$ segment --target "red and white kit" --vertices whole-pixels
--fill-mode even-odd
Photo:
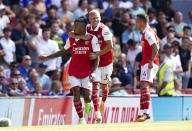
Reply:
[[[156,43],[159,49],[159,47],[158,40],[155,32],[147,25],[143,32],[142,41],[143,47],[142,51],[143,57],[141,63],[141,76],[140,80],[142,81],[149,82],[151,85],[153,82],[153,80],[157,73],[159,65],[159,56],[158,53],[153,61],[154,65],[153,63],[153,67],[152,69],[148,69],[148,65],[152,56],[152,51],[153,49],[151,45],[155,43],[155,45]]]
[[[89,81],[89,76],[92,72],[93,65],[94,61],[90,60],[89,57],[90,53],[92,52],[96,52],[100,51],[100,48],[98,43],[98,39],[94,36],[93,36],[87,41],[81,39],[77,39],[69,38],[67,41],[65,46],[64,47],[65,50],[72,51],[72,57],[69,68],[69,79],[71,87],[71,89],[73,88],[80,87],[89,91],[92,91],[92,89],[91,85]]]
[[[108,83],[111,79],[111,77],[110,77],[112,73],[113,67],[112,62],[113,64],[113,53],[112,49],[105,54],[100,56],[100,61],[99,66],[96,71],[96,77],[94,81],[95,83],[97,82],[103,84],[108,84]],[[87,28],[87,32],[96,36],[97,36],[98,40],[99,40],[100,48],[102,51],[106,46],[107,45],[105,41],[110,40],[112,40],[112,35],[108,27],[103,24],[104,23],[99,23],[97,27],[93,30],[92,26],[90,25],[92,24],[88,24],[86,30]]]

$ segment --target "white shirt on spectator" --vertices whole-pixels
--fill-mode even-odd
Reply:
[[[5,58],[7,62],[13,62],[14,60],[14,54],[16,50],[15,45],[15,44],[11,39],[7,40],[5,38],[1,38],[3,39],[0,39],[0,44],[1,44],[3,49],[5,53],[4,59]]]
[[[140,53],[142,51],[142,47],[140,46],[134,50],[130,50],[130,48],[127,53],[127,62],[128,60],[133,68],[135,60],[135,59],[138,53]]]
[[[61,20],[62,23],[65,24],[68,22],[72,21],[73,19],[73,13],[69,11],[68,10],[65,14],[62,10],[61,8],[57,13],[57,15]]]
[[[47,55],[57,52],[59,49],[58,45],[55,41],[48,39],[50,40],[46,41],[42,39],[38,42],[37,43],[37,51],[38,55]],[[60,67],[61,63],[61,57],[56,58],[52,59],[42,62],[49,67],[46,68],[48,69],[46,70],[48,71],[54,70]]]
[[[0,34],[3,34],[3,30],[7,25],[8,23],[9,25],[10,21],[7,15],[2,15],[4,16],[0,17]]]

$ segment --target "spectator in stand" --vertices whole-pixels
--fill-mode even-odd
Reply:
[[[11,29],[10,27],[6,27],[3,29],[4,35],[4,37],[0,39],[0,43],[4,52],[5,52],[5,56],[3,58],[6,65],[5,66],[5,67],[9,67],[11,62],[15,61],[16,60],[15,55],[15,51],[16,51],[15,47],[15,43],[10,39],[11,35]]]
[[[9,90],[7,86],[6,86],[4,82],[5,78],[4,73],[2,72],[0,72],[0,97],[7,97],[8,95]]]
[[[32,28],[31,28],[33,23],[37,22],[36,21],[35,16],[36,15],[31,13],[26,17],[25,22],[27,23],[26,26],[26,30],[29,35],[33,34],[32,33]]]
[[[55,70],[52,72],[52,76],[51,74],[48,86],[49,88],[46,90],[50,90],[52,83],[52,82],[56,80],[59,81],[61,80],[61,74],[60,70]]]
[[[131,1],[125,0],[120,0],[119,4],[119,8],[127,8],[125,9],[129,8],[132,8],[133,7],[133,3]]]
[[[140,7],[140,0],[132,0],[133,6],[131,10],[133,18],[136,20],[137,14],[145,14],[145,10],[144,9]]]
[[[62,37],[64,44],[65,45],[68,38],[69,38],[68,33],[72,31],[74,27],[74,23],[72,22],[70,22],[66,24],[65,28],[65,32],[62,36]]]
[[[157,88],[157,92],[158,96],[174,96],[175,91],[174,86],[174,73],[173,68],[169,61],[165,60],[165,54],[163,53],[160,54],[160,59],[159,59],[161,64],[160,65],[159,74],[158,72],[159,86]]]
[[[73,21],[74,21],[78,18],[82,16],[86,16],[88,12],[87,10],[88,4],[88,0],[79,0],[78,7],[74,12],[73,14],[74,16],[73,17]]]
[[[140,87],[140,81],[141,67],[140,63],[142,59],[142,52],[141,52],[137,54],[135,60],[133,68],[134,69],[135,79],[134,77],[135,81],[135,85],[137,87],[135,88]]]
[[[121,83],[119,79],[116,77],[115,77],[112,79],[111,86],[109,89],[109,95],[116,96],[128,96],[128,94],[124,88],[125,87],[121,87]]]
[[[35,90],[35,83],[38,82],[38,73],[36,72],[30,72],[29,75],[29,80],[26,81],[27,83],[28,90],[32,90],[31,91]]]
[[[31,57],[29,55],[25,55],[22,60],[22,62],[20,66],[18,66],[18,70],[21,72],[21,76],[27,81],[29,79],[28,76],[28,72],[31,68]]]
[[[132,68],[134,67],[135,57],[136,59],[137,54],[141,52],[142,51],[142,47],[136,43],[137,42],[132,39],[129,39],[127,43],[129,47],[129,48],[127,52],[127,62],[131,64]]]
[[[38,55],[48,55],[56,52],[60,49],[59,48],[58,44],[54,41],[48,38],[50,38],[50,29],[46,27],[44,29],[43,27],[42,38],[41,40],[37,42],[37,51]],[[49,75],[50,76],[52,72],[58,68],[59,69],[60,69],[61,61],[61,57],[57,57],[59,58],[56,58],[49,60],[43,62],[44,64],[48,66],[47,71],[47,75]]]
[[[35,88],[33,92],[30,94],[33,96],[45,96],[45,94],[43,92],[43,87],[42,83],[38,82],[35,82],[34,84],[34,88]]]
[[[128,40],[132,39],[133,40],[137,43],[140,43],[142,35],[141,34],[136,28],[136,23],[134,19],[131,19],[130,18],[129,23],[127,30],[124,31],[122,35],[122,43],[125,45],[128,41]]]
[[[190,40],[189,37],[183,37],[182,40],[182,44],[180,48],[179,49],[179,53],[181,61],[182,69],[183,69],[182,84],[182,88],[185,89],[187,88],[190,76],[191,68],[191,62],[190,64],[191,57],[191,53],[189,49]]]
[[[120,18],[114,18],[112,21],[112,27],[114,31],[114,35],[118,38],[119,38],[119,39],[121,43],[121,49],[123,49],[122,37],[122,33],[127,29],[129,25],[130,15],[128,11],[124,11],[123,13],[122,11],[122,14]]]
[[[0,6],[0,38],[3,37],[3,29],[9,25],[10,21],[8,16],[6,15],[5,14],[5,7],[2,3]]]
[[[134,82],[135,84],[134,79],[134,75],[135,77],[134,72],[134,71],[131,65],[132,64],[127,63],[126,60],[126,55],[122,53],[122,54],[119,55],[118,62],[121,66],[120,71],[119,69],[120,73],[120,81],[122,82],[122,86],[125,86],[125,89],[134,89],[135,87]]]
[[[64,96],[64,94],[61,82],[57,80],[56,82],[56,80],[52,82],[50,92],[49,90],[48,96]]]
[[[160,50],[163,50],[165,44],[170,43],[171,43],[175,40],[177,40],[175,37],[175,33],[173,32],[168,32],[168,34],[162,39],[162,43],[160,47]]]
[[[27,35],[24,31],[25,27],[25,22],[23,20],[19,19],[18,19],[15,24],[15,26],[13,30],[12,28],[11,38],[14,42],[16,46],[16,61],[20,63],[22,60],[23,56],[27,55],[28,53],[28,49],[25,43],[25,42]]]
[[[120,79],[120,71],[121,65],[117,62],[115,63],[113,63],[113,69],[112,73],[111,78],[118,77],[116,78]]]
[[[154,27],[157,23],[157,21],[155,15],[155,10],[153,8],[149,8],[147,13],[149,17],[149,23],[150,27]]]
[[[47,65],[46,65],[42,63],[40,63],[38,68],[37,71],[39,75],[38,77],[38,81],[42,83],[43,85],[43,90],[49,90],[50,89],[49,84],[50,79],[49,76],[44,73],[46,73]]]
[[[41,16],[42,15],[46,13],[46,7],[44,3],[40,0],[32,0],[34,1],[27,6],[27,7],[29,10],[30,12],[32,9],[36,9],[39,13],[40,11]]]
[[[118,57],[121,53],[120,43],[118,42],[116,37],[114,36],[112,37],[113,43],[113,62],[117,62],[118,61]]]
[[[165,32],[167,24],[166,16],[165,13],[161,12],[158,12],[158,19],[157,17],[158,22],[155,26],[155,27],[157,31],[157,36],[161,39],[165,36]]]
[[[175,30],[174,26],[171,25],[167,27],[167,35],[166,36],[162,38],[162,44],[160,46],[160,50],[163,50],[164,45],[168,43],[172,43],[174,41],[172,40],[177,40],[175,36]]]
[[[88,4],[93,4],[95,8],[96,8],[100,9],[101,14],[102,13],[101,9],[102,10],[104,9],[103,4],[102,5],[103,0],[88,0]]]
[[[20,78],[18,84],[18,88],[21,94],[22,93],[25,95],[29,95],[27,94],[28,88],[26,84],[26,81],[22,78]]]
[[[61,20],[61,21],[64,25],[68,23],[69,22],[71,22],[73,18],[73,14],[69,9],[69,1],[67,0],[61,0],[61,9],[59,9],[58,13],[57,11],[57,15]]]
[[[166,44],[164,45],[164,49],[165,55],[166,55],[164,60],[166,61],[170,61],[168,62],[172,65],[174,73],[174,82],[175,86],[178,86],[176,87],[181,88],[181,80],[182,80],[181,76],[181,72],[183,71],[181,66],[181,62],[179,54],[175,55],[177,54],[173,54],[173,48],[171,47],[174,47],[170,44]]]
[[[33,23],[31,29],[32,33],[29,37],[27,46],[28,46],[29,51],[29,55],[31,56],[32,63],[32,67],[35,68],[37,68],[39,63],[40,63],[37,58],[38,54],[37,53],[37,42],[41,40],[41,38],[39,34],[40,27],[39,23]]]
[[[56,21],[52,23],[51,26],[51,32],[50,39],[56,41],[58,45],[60,50],[63,49],[63,45],[64,46],[62,38],[58,35],[59,27],[59,25]]]
[[[9,83],[9,87],[10,89],[8,94],[10,95],[8,96],[24,96],[24,94],[22,91],[21,93],[19,89],[18,88],[18,83],[19,81],[17,79],[13,78],[12,77]]]
[[[182,37],[183,35],[183,30],[184,26],[188,25],[187,24],[183,22],[183,16],[182,12],[178,12],[180,11],[176,12],[176,14],[174,16],[174,21],[170,24],[174,26],[176,32],[176,36],[178,37]]]
[[[163,4],[163,8],[159,10],[165,13],[167,21],[171,22],[172,21],[174,16],[176,12],[171,6],[172,2],[172,0],[164,0]]]
[[[19,64],[15,61],[14,61],[10,63],[10,65],[9,69],[6,69],[5,72],[5,78],[10,78],[11,72],[16,69],[17,69],[18,65]]]
[[[188,24],[191,28],[192,30],[192,11],[191,9],[188,13],[189,23]],[[192,33],[191,31],[191,35],[192,37]]]
[[[191,32],[191,27],[187,25],[188,26],[184,26],[183,31],[183,36],[185,37],[189,37],[190,41],[192,41]]]
[[[47,15],[46,15],[42,17],[42,21],[46,22],[46,26],[50,27],[51,23],[55,21],[57,16],[57,7],[56,7],[52,5],[47,9]]]
[[[9,82],[11,78],[14,78],[18,80],[18,82],[20,78],[22,78],[20,71],[17,69],[15,69],[12,71],[11,72],[10,78],[7,78],[7,79]]]

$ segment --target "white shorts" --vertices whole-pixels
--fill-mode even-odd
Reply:
[[[71,89],[79,87],[84,89],[90,92],[92,91],[92,84],[90,82],[89,76],[82,79],[77,78],[73,76],[69,76],[69,80],[71,88]]]
[[[153,84],[153,80],[155,77],[157,73],[159,66],[158,66],[155,64],[153,64],[153,68],[152,69],[148,69],[148,63],[142,66],[141,67],[141,72],[140,81],[150,82],[148,83]]]
[[[107,84],[111,81],[111,76],[113,68],[113,64],[112,63],[104,67],[98,67],[96,70],[96,77],[95,78],[94,83]]]

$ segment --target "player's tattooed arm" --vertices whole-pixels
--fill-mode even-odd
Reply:
[[[38,56],[38,59],[42,61],[43,61],[55,58],[62,56],[64,56],[68,51],[64,49],[60,50],[52,54],[48,55],[42,55]]]
[[[152,56],[150,60],[153,61],[155,58],[158,52],[158,48],[156,44],[154,44],[156,43],[152,44],[152,48],[153,48],[152,52]]]

